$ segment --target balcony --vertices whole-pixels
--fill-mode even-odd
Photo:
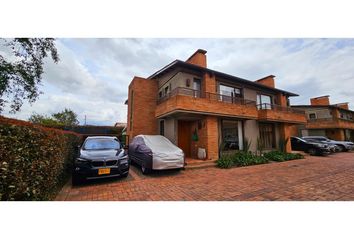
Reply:
[[[307,122],[305,114],[305,112],[301,110],[291,108],[273,104],[259,104],[258,106],[257,104],[258,114],[258,119],[262,121],[284,122],[289,123],[293,123],[304,124]]]
[[[305,126],[309,129],[329,129],[333,128],[346,129],[354,129],[354,121],[350,119],[336,118],[318,118],[320,119],[315,118],[317,119],[309,119],[307,125]]]
[[[213,93],[203,92],[187,88],[176,88],[163,97],[158,97],[157,106],[155,113],[155,117],[162,117],[174,114],[175,113],[182,112],[221,116],[225,116],[249,119],[257,119],[258,115],[255,101]]]

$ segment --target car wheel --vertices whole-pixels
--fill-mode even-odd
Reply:
[[[82,183],[83,181],[83,179],[76,174],[73,174],[72,179],[72,186],[76,186]]]
[[[150,169],[146,168],[142,163],[141,168],[141,170],[144,175],[150,173]]]
[[[312,148],[310,148],[309,150],[308,148],[308,153],[311,155],[316,155],[316,151],[317,153],[316,149]]]
[[[338,150],[339,152],[343,152],[345,150],[344,146],[340,145],[336,145],[338,146]]]

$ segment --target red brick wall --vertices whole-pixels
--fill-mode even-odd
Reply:
[[[135,136],[141,134],[157,134],[157,120],[155,117],[155,113],[157,97],[157,89],[158,89],[156,80],[140,78],[141,77],[134,77],[134,78],[129,86],[128,101],[128,107],[127,130],[127,134],[131,140]],[[133,107],[132,118],[132,129],[130,125],[131,124],[130,117],[131,106]],[[132,97],[132,90],[133,92],[133,100]]]
[[[331,139],[339,141],[345,141],[345,138],[344,129],[327,129],[326,132],[326,136]]]
[[[203,98],[196,98],[189,96],[176,95],[170,98],[157,106],[155,116],[158,117],[164,114],[166,114],[175,110],[182,110],[189,111],[202,112],[206,114],[219,114],[225,116],[237,116],[241,118],[245,118],[256,119],[258,116],[257,108],[255,106],[247,105],[243,105],[228,103],[221,102],[216,100],[211,100]]]
[[[213,160],[217,160],[219,156],[219,150],[218,133],[219,135],[218,128],[218,118],[213,116],[207,116],[206,119],[206,143],[207,155],[207,159]]]
[[[198,50],[185,62],[193,64],[203,67],[207,68],[207,64],[206,51],[204,50]]]
[[[312,98],[310,99],[311,105],[330,105],[329,98],[329,96],[324,96],[322,97]]]
[[[207,73],[204,73],[202,83],[202,92],[216,93],[217,89],[216,88],[216,82],[215,75]]]
[[[275,87],[275,83],[274,78],[276,76],[271,75],[269,76],[268,76],[264,78],[260,79],[255,82],[257,82],[264,85],[274,88]]]
[[[280,135],[281,139],[285,141],[287,139],[289,139],[285,148],[286,152],[290,152],[292,151],[291,146],[290,138],[292,135],[292,125],[287,123],[281,123],[280,126]]]

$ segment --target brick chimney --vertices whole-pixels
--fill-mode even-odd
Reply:
[[[344,109],[349,110],[349,103],[347,102],[343,103],[334,104],[338,107]]]
[[[274,75],[271,75],[267,76],[255,81],[256,82],[269,87],[275,88],[275,83],[274,79],[275,77]]]
[[[207,51],[202,49],[198,49],[194,54],[189,57],[186,61],[188,63],[194,64],[203,67],[207,68],[207,60],[206,55]]]
[[[322,96],[313,98],[310,99],[311,105],[315,105],[313,106],[320,105],[330,105],[329,96],[330,95],[324,95],[326,96]]]

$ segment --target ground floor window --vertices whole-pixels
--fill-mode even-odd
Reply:
[[[264,148],[267,149],[275,148],[275,131],[274,124],[268,123],[259,123],[259,126],[260,140]]]
[[[243,148],[242,126],[242,121],[228,120],[222,120],[221,123],[222,143],[222,151],[237,150],[242,150]]]

